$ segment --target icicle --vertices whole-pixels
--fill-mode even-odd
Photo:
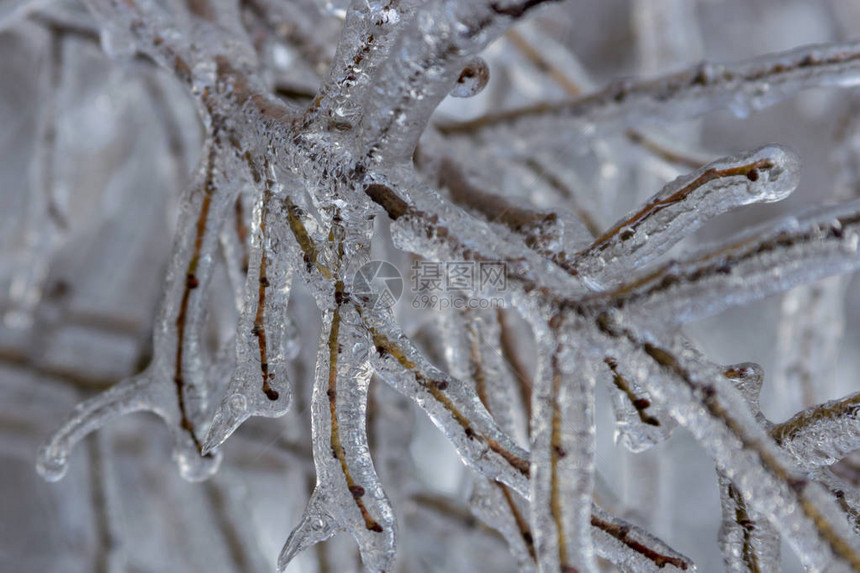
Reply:
[[[718,470],[722,515],[722,522],[719,536],[726,570],[732,573],[756,573],[766,571],[778,571],[780,562],[780,538],[778,533],[766,517],[750,508],[744,498],[724,473]],[[758,423],[766,428],[770,426],[761,412],[759,406],[759,397],[763,382],[764,372],[759,365],[751,363],[741,363],[724,368],[724,375],[739,391],[746,400]]]
[[[285,214],[275,208],[277,191],[270,173],[264,173],[264,191],[255,208],[250,247],[251,252],[241,316],[237,328],[236,343],[237,365],[203,444],[204,453],[218,447],[250,416],[280,417],[285,414],[290,405],[292,389],[288,374],[288,357],[289,336],[294,329],[287,312],[292,275],[288,257],[282,252],[285,248],[272,231]]]
[[[40,450],[37,468],[45,479],[56,481],[65,474],[70,451],[80,439],[122,415],[144,410],[158,414],[170,428],[175,441],[174,455],[183,478],[196,481],[208,478],[217,468],[221,454],[201,455],[202,446],[198,434],[206,415],[207,387],[200,355],[200,338],[204,320],[207,289],[217,257],[218,235],[235,202],[238,186],[220,179],[215,163],[219,156],[217,147],[210,143],[204,152],[199,172],[184,200],[165,289],[153,338],[153,359],[145,371],[139,375],[120,382],[111,389],[80,404],[71,416]]]
[[[381,572],[390,570],[395,550],[395,525],[393,512],[379,482],[370,457],[365,429],[368,386],[372,372],[368,363],[368,354],[372,351],[368,339],[354,326],[360,323],[360,316],[347,305],[339,305],[332,311],[325,311],[323,332],[318,359],[312,402],[312,416],[315,466],[317,474],[316,486],[303,516],[285,544],[278,561],[279,571],[284,571],[295,555],[314,544],[326,539],[338,531],[348,531],[358,543],[364,565],[370,571]]]

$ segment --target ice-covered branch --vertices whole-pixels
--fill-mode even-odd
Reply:
[[[752,509],[725,473],[717,469],[721,500],[722,520],[719,537],[725,565],[728,572],[751,573],[778,569],[780,560],[780,537],[774,526],[764,516]],[[724,376],[735,386],[746,401],[756,420],[766,428],[770,426],[760,411],[759,400],[764,374],[760,366],[752,363],[743,363],[729,366],[723,369]]]
[[[450,372],[455,376],[470,383],[481,402],[503,431],[512,436],[516,435],[517,402],[513,397],[517,385],[507,372],[501,354],[491,343],[499,337],[499,326],[495,315],[480,315],[469,310],[454,310],[442,314],[440,325],[448,342],[445,353]],[[527,571],[535,571],[535,559],[534,540],[528,518],[528,506],[526,500],[502,482],[491,480],[476,474],[469,503],[472,512],[488,526],[499,532],[505,539],[513,556],[517,559],[520,569]]]
[[[182,476],[194,480],[208,478],[219,463],[219,448],[250,416],[283,417],[292,399],[311,406],[296,415],[310,425],[316,480],[308,504],[277,560],[282,571],[299,552],[342,531],[353,535],[366,570],[392,571],[397,533],[393,507],[412,499],[452,514],[441,496],[415,494],[412,475],[410,400],[425,412],[471,469],[473,514],[503,535],[522,570],[559,573],[597,571],[600,556],[626,571],[694,571],[693,563],[657,539],[596,506],[595,481],[595,377],[608,382],[622,443],[635,452],[667,439],[677,425],[685,426],[716,463],[723,502],[722,551],[732,571],[778,568],[778,530],[796,549],[803,564],[813,570],[860,571],[860,548],[850,526],[856,524],[857,497],[826,468],[860,446],[858,393],[808,410],[773,428],[757,406],[763,373],[751,363],[725,367],[709,362],[680,331],[680,324],[820,278],[858,268],[860,205],[857,201],[766,226],[668,263],[657,261],[709,220],[741,206],[780,200],[797,186],[799,160],[776,144],[700,166],[680,145],[663,145],[639,124],[689,119],[722,108],[744,115],[811,87],[858,84],[860,43],[809,47],[724,66],[706,64],[649,81],[619,82],[589,97],[587,75],[560,41],[528,31],[479,56],[493,40],[552,0],[354,0],[347,2],[300,0],[283,7],[269,0],[192,0],[181,2],[86,0],[99,24],[100,41],[116,59],[142,55],[163,65],[191,97],[184,129],[205,128],[201,164],[184,197],[147,369],[82,404],[40,451],[39,471],[50,480],[63,476],[71,448],[86,435],[127,412],[155,411],[171,429]],[[492,293],[512,310],[442,312],[435,323],[408,309],[377,305],[382,296],[357,288],[371,259],[404,260],[397,249],[431,261],[503,265],[505,285]],[[527,80],[554,82],[575,100],[494,113],[424,133],[431,116],[447,96],[469,97],[487,86],[490,105],[525,100],[507,60],[512,43],[528,61]],[[688,164],[694,171],[673,181],[606,230],[601,224],[631,207],[625,194],[644,171],[637,164],[643,149],[659,171],[654,190]],[[302,480],[311,476],[308,449],[296,445],[303,426],[292,419],[275,445],[288,443]],[[171,133],[172,168],[179,173],[195,137]],[[36,157],[51,155],[51,113],[43,115]],[[369,395],[374,373],[407,399]],[[393,504],[383,491],[370,453],[382,450],[382,479],[392,476]],[[51,170],[35,170],[39,202],[49,196]],[[472,281],[447,294],[485,296]],[[314,330],[321,317],[321,336],[297,338],[297,324]],[[256,420],[236,436],[244,448],[255,431]],[[320,549],[320,570],[340,548]],[[355,566],[355,550],[332,569]],[[488,84],[490,65],[507,86]],[[597,192],[593,202],[582,201],[580,188]],[[556,145],[585,137],[580,147]],[[333,31],[344,21],[335,51]]]
[[[379,572],[389,571],[395,552],[395,525],[393,512],[380,484],[369,453],[366,431],[366,414],[367,394],[372,372],[368,361],[373,349],[365,333],[355,329],[361,318],[347,303],[325,313],[311,408],[314,442],[314,459],[317,475],[316,485],[303,517],[286,542],[278,561],[278,571],[283,571],[297,553],[316,543],[323,541],[339,531],[348,531],[359,545],[364,566],[370,571]]]
[[[290,408],[291,386],[287,372],[291,351],[297,345],[288,338],[295,335],[287,310],[293,271],[289,265],[289,258],[281,251],[284,247],[271,230],[284,216],[278,196],[283,194],[270,168],[256,176],[263,188],[259,202],[254,209],[254,219],[250,244],[251,252],[236,343],[237,365],[220,406],[217,410],[203,445],[204,453],[218,446],[242,423],[250,416],[280,417]]]
[[[539,104],[534,106],[487,115],[468,122],[438,126],[445,133],[469,133],[499,126],[515,127],[528,131],[559,128],[560,122],[568,129],[578,129],[590,135],[658,121],[672,121],[699,116],[720,109],[728,109],[741,116],[774,104],[805,89],[826,86],[850,87],[857,84],[860,71],[860,44],[846,43],[803,47],[742,62],[726,65],[703,63],[685,71],[651,80],[639,81],[619,81],[599,92],[570,102]]]
[[[853,451],[860,449],[860,392],[806,409],[788,420],[775,426],[771,431],[773,437],[795,460],[802,468],[810,470],[838,462]]]
[[[725,476],[721,475],[719,479],[720,493],[723,518],[719,536],[726,570],[731,573],[750,573],[779,570],[780,539],[778,534],[766,520],[750,510],[742,496]]]
[[[392,56],[382,65],[376,78],[377,85],[386,87],[377,91],[376,96],[365,105],[361,128],[368,155],[377,161],[403,162],[410,157],[432,113],[445,96],[454,89],[469,58],[473,57],[517,20],[541,5],[554,3],[559,0],[482,0],[470,2],[442,1],[423,5],[416,14],[413,23],[401,34]],[[479,78],[479,74],[470,71],[468,81]]]
[[[413,187],[406,183],[396,190],[387,185],[372,183],[365,190],[367,196],[384,210],[393,221],[392,234],[396,245],[403,250],[424,253],[442,260],[496,261],[506,263],[507,281],[520,293],[527,293],[539,288],[564,300],[578,292],[587,292],[586,287],[566,273],[524,245],[518,245],[500,237],[485,223],[447,202],[436,191],[418,183]],[[406,181],[415,184],[407,174]]]
[[[836,276],[793,289],[785,294],[782,301],[782,316],[778,329],[777,353],[780,359],[772,377],[781,403],[786,411],[795,411],[799,408],[812,406],[824,396],[833,396],[836,380],[835,365],[840,343],[844,333],[846,305],[845,298],[850,276]],[[829,160],[835,178],[828,199],[835,202],[860,199],[860,121],[856,118],[857,105],[852,103]]]
[[[776,146],[769,146],[737,157],[721,159],[670,183],[643,206],[623,218],[604,233],[586,250],[573,256],[567,266],[574,272],[588,276],[590,280],[602,283],[616,281],[632,270],[646,266],[683,238],[712,218],[735,208],[754,203],[767,203],[781,200],[794,190],[799,178],[799,160],[793,153]]]
[[[69,452],[83,437],[120,416],[142,410],[152,411],[162,417],[171,430],[175,441],[175,455],[182,474],[189,479],[203,479],[216,470],[219,454],[203,454],[200,432],[205,421],[209,381],[205,379],[200,346],[206,311],[207,291],[217,257],[219,233],[235,202],[240,183],[226,179],[227,156],[220,143],[223,134],[213,133],[213,141],[203,155],[197,177],[184,198],[178,234],[175,243],[156,329],[153,335],[153,358],[146,371],[81,404],[73,414],[40,451],[39,472],[48,479],[57,480],[65,473]]]
[[[379,66],[387,60],[398,35],[410,21],[414,0],[375,0],[368,2],[361,0],[353,0],[350,4],[339,44],[325,80],[318,95],[305,113],[305,121],[315,121],[321,129],[351,130],[360,119],[364,103],[372,94],[374,77]]]
[[[437,426],[444,431],[465,461],[489,478],[503,482],[522,495],[528,496],[529,456],[500,430],[481,403],[477,395],[460,381],[452,378],[429,364],[407,338],[387,319],[365,313],[365,320],[376,347],[376,353],[370,360],[378,374],[397,390],[413,398],[427,413]]]
[[[594,377],[589,365],[583,363],[583,357],[568,346],[572,331],[559,314],[551,318],[548,328],[535,324],[539,357],[532,402],[531,423],[531,520],[538,563],[541,571],[595,571],[591,535],[589,503],[592,497],[594,468]]]
[[[685,572],[692,573],[696,571],[696,567],[690,559],[677,552],[655,537],[637,527],[615,517],[596,505],[592,505],[591,525],[596,554],[620,567],[624,571],[633,571],[651,573],[672,573]]]
[[[623,309],[636,316],[653,316],[657,312],[680,323],[687,322],[785,290],[799,284],[813,281],[831,274],[848,272],[860,265],[857,249],[860,238],[860,206],[855,202],[824,209],[800,219],[790,218],[757,232],[751,232],[726,245],[710,249],[679,262],[670,262],[651,273],[622,285],[616,289],[593,297],[593,302]]]
[[[662,404],[654,403],[650,395],[636,379],[627,372],[640,371],[638,365],[626,359],[622,361],[609,354],[603,361],[610,374],[612,401],[621,442],[633,452],[639,452],[667,439],[677,424],[668,414]],[[660,372],[653,372],[649,370],[647,375],[659,376]]]
[[[530,465],[528,455],[512,442],[509,436],[499,429],[482,404],[477,393],[458,380],[431,366],[385,312],[363,309],[360,314],[377,350],[371,356],[371,363],[379,375],[395,388],[416,401],[446,434],[464,460],[492,480],[506,484],[522,496],[528,496]],[[617,562],[634,562],[638,560],[660,567],[666,564],[680,563],[685,570],[689,561],[666,549],[650,536],[615,518],[596,518],[591,515],[592,528],[601,529],[600,542],[595,550],[600,555]],[[315,262],[322,247],[315,244],[297,222],[292,225],[297,242],[304,251],[310,274],[327,274]],[[409,208],[392,192],[385,188],[369,191],[386,210],[396,216]]]
[[[613,345],[627,355],[639,355],[659,365],[669,376],[642,380],[657,399],[665,402],[673,417],[691,432],[753,508],[767,517],[791,543],[807,566],[847,571],[860,567],[860,550],[832,497],[818,485],[805,478],[753,417],[743,397],[727,383],[721,370],[702,361],[691,352],[666,346],[647,335],[608,318],[597,321],[604,343]]]

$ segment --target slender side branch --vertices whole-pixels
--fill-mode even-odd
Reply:
[[[659,121],[674,121],[695,117],[721,109],[728,109],[740,116],[776,103],[805,89],[827,86],[851,87],[856,85],[860,66],[860,42],[809,46],[733,64],[724,65],[704,63],[682,72],[646,81],[620,81],[595,94],[567,102],[542,104],[484,116],[471,121],[437,126],[444,133],[472,133],[500,126],[514,127],[523,132],[547,128],[558,129],[560,122],[570,129],[606,132]]]
[[[710,249],[679,262],[670,262],[653,272],[622,285],[611,291],[590,297],[588,304],[603,304],[618,309],[627,309],[632,317],[659,316],[671,317],[678,323],[687,322],[788,289],[798,284],[810,282],[831,274],[847,272],[860,266],[857,250],[860,243],[860,203],[853,202],[822,210],[817,214],[798,220],[793,218],[747,234],[724,246]]]

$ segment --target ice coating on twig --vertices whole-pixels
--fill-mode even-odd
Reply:
[[[285,414],[291,403],[291,386],[287,371],[292,324],[287,313],[292,274],[288,259],[278,251],[284,249],[283,238],[277,236],[275,230],[284,213],[277,206],[280,193],[271,171],[265,171],[260,175],[265,189],[259,203],[255,206],[250,245],[251,250],[241,315],[236,344],[237,363],[221,404],[216,411],[207,435],[203,442],[203,451],[207,452],[221,444],[250,416],[278,417]]]
[[[530,494],[532,527],[538,564],[541,571],[571,570],[594,571],[596,566],[593,560],[589,503],[592,497],[594,464],[593,402],[594,398],[594,380],[588,366],[568,347],[570,332],[562,317],[557,316],[550,320],[549,331],[538,332],[536,338],[546,341],[546,346],[539,346],[538,371],[535,377],[531,417],[531,487]]]
[[[506,373],[501,353],[487,342],[497,340],[500,335],[498,321],[495,315],[478,313],[470,310],[452,310],[441,314],[440,326],[446,334],[447,345],[445,349],[446,359],[451,374],[465,381],[469,381],[482,403],[503,431],[511,436],[515,435],[513,392],[516,384]],[[469,506],[473,514],[504,537],[512,554],[522,570],[533,571],[535,567],[534,543],[528,519],[527,507],[522,498],[502,482],[490,480],[482,476],[475,476]]]
[[[801,219],[788,219],[756,234],[751,233],[726,245],[710,249],[680,262],[672,262],[641,278],[634,280],[598,297],[616,301],[612,304],[620,308],[629,306],[631,312],[638,314],[664,312],[680,323],[707,316],[729,307],[746,303],[789,288],[803,282],[810,282],[828,275],[852,270],[858,266],[857,248],[860,241],[860,206],[855,202],[827,208]]]
[[[775,426],[771,432],[774,438],[796,461],[803,469],[813,469],[837,462],[853,451],[860,449],[860,392],[845,397],[814,406],[800,412],[789,420]]]
[[[645,570],[657,570],[651,568],[662,568],[668,565],[677,565],[684,571],[689,566],[694,570],[689,560],[672,550],[655,538],[633,526],[593,506],[593,512],[590,521],[595,537],[595,553],[615,563],[636,563]],[[509,474],[507,480],[501,477],[496,479],[501,482],[508,483],[512,480],[519,485],[519,463],[509,464],[501,469],[499,476]],[[531,539],[533,534],[530,530],[525,537],[524,521],[517,521],[519,536],[526,540]],[[404,363],[399,351],[395,355],[399,363]],[[513,490],[524,496],[524,492],[513,485]],[[483,468],[482,473],[491,476],[496,475]],[[505,521],[515,516],[506,512]],[[377,369],[383,377],[387,377],[377,364]],[[385,354],[389,354],[391,346],[385,346],[386,350]],[[425,406],[429,414],[433,416],[433,410]],[[461,451],[461,456],[468,461],[466,454]],[[505,457],[506,461],[512,457],[508,453]],[[406,358],[406,366],[410,365],[409,358]],[[456,435],[451,439],[456,443]],[[394,387],[400,389],[399,383]],[[402,336],[397,340],[404,340]],[[480,469],[480,465],[474,465]]]
[[[326,79],[320,90],[320,98],[305,112],[305,119],[325,124],[351,125],[359,121],[361,110],[359,106],[364,94],[373,88],[373,80],[379,66],[388,59],[392,47],[413,9],[414,0],[374,0],[369,2],[351,1],[346,14],[343,35],[344,41],[340,42]]]
[[[723,374],[738,390],[746,400],[752,413],[761,424],[769,427],[769,424],[761,411],[759,402],[761,390],[764,382],[764,372],[761,366],[755,363],[745,362],[724,367]]]
[[[779,391],[778,395],[786,410],[795,410],[813,405],[819,396],[832,394],[835,375],[834,369],[844,328],[844,300],[848,284],[844,276],[834,276],[825,278],[812,284],[794,288],[784,295],[782,303],[782,317],[778,332],[777,349],[781,357],[780,366],[774,373],[774,382]]]
[[[346,305],[325,313],[323,339],[320,347],[311,408],[314,440],[314,458],[317,475],[317,482],[303,517],[288,539],[278,560],[278,571],[283,571],[298,552],[329,537],[341,529],[349,532],[359,545],[364,566],[370,571],[383,572],[390,569],[395,550],[395,525],[393,512],[382,489],[370,458],[365,428],[367,395],[372,371],[367,359],[372,347],[365,334],[355,328],[361,323],[358,313]]]
[[[447,435],[464,461],[488,477],[505,483],[522,495],[527,495],[529,468],[527,454],[495,424],[475,393],[462,383],[429,364],[408,339],[389,320],[379,314],[371,315],[364,315],[377,351],[371,356],[371,362],[378,374],[396,389],[412,398]]]
[[[611,393],[617,424],[618,440],[632,452],[641,452],[667,439],[677,424],[669,415],[661,404],[654,402],[650,395],[628,371],[630,365],[638,367],[639,378],[644,370],[646,376],[661,376],[660,372],[629,360],[620,361],[611,355],[603,359],[614,389]]]
[[[727,571],[738,572],[770,571],[779,569],[780,557],[780,539],[779,534],[767,518],[749,507],[744,498],[724,473],[718,470],[721,504],[723,517],[719,537],[724,560]],[[751,363],[741,363],[724,368],[724,375],[739,391],[746,400],[757,421],[767,428],[769,424],[760,411],[759,400],[764,374],[761,366]]]
[[[497,346],[501,336],[500,327],[497,313],[465,309],[450,309],[440,313],[439,327],[445,334],[445,354],[449,374],[469,384],[484,406],[502,430],[512,438],[521,434],[526,422],[519,415],[517,395],[519,383],[506,365],[504,356]]]
[[[572,265],[575,270],[602,283],[617,280],[633,269],[645,266],[711,218],[743,205],[772,202],[784,199],[797,185],[799,177],[799,160],[795,154],[778,146],[768,146],[736,157],[721,159],[670,183],[643,206],[623,218],[602,235],[586,250],[574,256]]]
[[[501,429],[510,436],[515,438],[527,432],[526,421],[520,416],[522,395],[521,385],[528,382],[517,379],[519,373],[512,373],[505,361],[504,353],[497,348],[502,336],[498,312],[486,312],[473,316],[467,328],[466,337],[469,353],[469,362],[478,395]]]
[[[696,572],[696,567],[690,559],[672,549],[655,537],[628,523],[615,517],[596,505],[592,505],[592,515],[593,535],[595,543],[595,554],[615,564],[625,571],[640,571],[650,573],[661,573]]]
[[[495,145],[527,174],[543,180],[599,237],[589,250],[565,236],[574,217],[529,188],[505,198],[470,182],[467,175],[442,177],[451,202],[410,167],[420,136],[436,107],[447,95],[472,95],[482,86],[483,68],[473,60],[484,46],[544,2],[538,0],[409,2],[356,0],[347,10],[344,34],[327,77],[303,21],[277,37],[306,58],[324,79],[320,92],[284,96],[296,101],[310,100],[303,112],[272,97],[269,75],[241,21],[257,19],[278,28],[297,7],[245,6],[218,0],[196,0],[187,6],[93,0],[107,48],[116,57],[130,57],[139,49],[183,81],[200,106],[209,138],[204,154],[214,179],[186,205],[149,369],[81,407],[78,416],[43,450],[41,469],[52,478],[61,473],[70,447],[83,435],[119,414],[145,409],[162,414],[175,433],[185,476],[203,478],[218,460],[199,457],[221,443],[248,415],[283,415],[289,394],[284,366],[295,351],[286,310],[292,274],[302,278],[325,323],[311,401],[317,483],[308,508],[281,555],[280,568],[306,547],[344,529],[355,536],[368,569],[389,570],[394,554],[394,519],[376,478],[364,429],[371,368],[427,412],[465,460],[481,474],[472,507],[505,535],[525,569],[533,567],[528,539],[536,540],[540,568],[594,570],[592,552],[632,571],[689,571],[695,566],[662,542],[593,506],[593,374],[598,368],[611,387],[627,445],[639,449],[665,438],[675,421],[687,426],[725,474],[727,553],[735,554],[746,527],[738,512],[759,512],[780,526],[809,568],[857,569],[856,544],[840,524],[849,496],[825,491],[796,469],[798,463],[830,463],[855,447],[854,395],[820,409],[797,418],[779,451],[756,404],[760,372],[736,365],[737,380],[680,341],[676,325],[835,272],[856,269],[858,233],[856,204],[781,225],[650,272],[641,270],[705,220],[738,206],[781,199],[796,185],[797,160],[777,145],[694,169],[601,236],[598,223],[562,189],[562,171],[529,144],[549,137],[517,139],[502,131]],[[498,120],[553,132],[572,126],[597,134],[647,121],[688,117],[724,106],[739,112],[774,102],[806,87],[857,82],[855,43],[777,55],[720,69],[707,66],[651,82],[618,85],[598,95]],[[503,297],[515,308],[492,316],[460,316],[448,342],[458,359],[443,373],[404,334],[413,324],[351,292],[348,268],[369,258],[374,219],[388,216],[396,246],[430,259],[505,263],[511,288]],[[207,369],[202,339],[206,287],[216,258],[219,236],[240,307],[235,372],[205,441],[195,433],[206,429],[211,394],[232,362],[221,356]],[[505,313],[525,315],[537,332],[542,364],[534,389],[509,374],[525,378]],[[676,165],[696,163],[631,130],[623,139]],[[455,148],[443,139],[426,154],[442,165],[477,143]],[[532,418],[532,457],[513,439],[524,412]],[[566,62],[555,80],[571,95],[578,89]],[[233,171],[264,176],[251,187],[244,177],[223,181]],[[599,170],[617,165],[608,151],[599,155]],[[479,173],[494,168],[476,152]],[[250,219],[250,240],[242,238],[242,220]],[[520,46],[538,69],[544,63]],[[528,187],[525,175],[508,186]],[[236,213],[255,204],[252,217]],[[823,429],[839,435],[816,438]],[[497,338],[503,355],[492,352]]]
[[[250,194],[250,190],[246,190],[238,196],[234,209],[234,221],[232,225],[225,225],[220,234],[221,251],[225,264],[229,280],[234,293],[236,310],[243,309],[246,278],[250,267],[250,223],[251,219],[245,204],[245,196]]]
[[[812,477],[830,490],[833,495],[836,502],[842,510],[848,522],[856,533],[860,533],[860,493],[858,493],[851,480],[847,480],[839,476],[830,467],[824,467],[812,472]]]
[[[721,370],[705,363],[688,351],[677,348],[666,348],[628,327],[609,320],[600,327],[607,342],[618,344],[618,350],[647,356],[672,376],[642,380],[656,397],[666,402],[672,415],[687,428],[715,460],[718,468],[725,473],[753,508],[766,516],[796,549],[801,560],[809,567],[847,571],[860,566],[860,550],[831,497],[819,486],[803,477],[756,421],[738,391],[728,385]]]
[[[365,141],[372,142],[367,148],[367,155],[380,162],[400,163],[410,156],[418,141],[418,136],[429,120],[432,113],[456,82],[467,57],[474,56],[492,40],[499,36],[515,21],[545,4],[550,4],[558,0],[518,0],[494,3],[462,3],[449,1],[423,5],[411,23],[400,36],[392,57],[385,62],[376,78],[378,85],[388,86],[382,95],[368,103],[361,125],[365,134]]]
[[[519,570],[525,573],[532,573],[537,571],[536,567],[533,541],[527,515],[524,510],[524,504],[518,502],[514,494],[501,483],[479,478],[475,480],[474,487],[469,503],[472,512],[482,521],[500,533],[504,538],[512,554],[517,561]]]
[[[198,433],[205,419],[207,387],[200,355],[199,340],[205,314],[206,291],[217,256],[219,230],[236,197],[236,186],[222,180],[215,164],[219,149],[213,145],[205,152],[196,179],[185,198],[177,237],[153,343],[154,355],[151,363],[142,374],[123,381],[107,391],[79,405],[75,412],[41,449],[37,466],[41,475],[54,482],[65,474],[69,452],[80,439],[120,416],[142,410],[151,411],[163,418],[172,432],[175,442],[175,457],[182,475],[189,480],[203,480],[216,470],[220,457],[217,453],[204,455]]]
[[[454,203],[481,215],[491,224],[503,225],[513,233],[520,236],[529,248],[545,256],[552,257],[561,248],[563,223],[561,217],[555,213],[533,209],[526,205],[521,205],[511,200],[477,188],[470,183],[462,166],[452,156],[443,156],[438,163],[438,176],[440,184],[448,189]]]
[[[498,234],[486,224],[468,215],[439,196],[437,192],[408,178],[407,182],[395,189],[386,185],[370,185],[366,191],[373,201],[385,209],[394,222],[392,226],[392,237],[397,247],[407,251],[428,253],[440,260],[503,261],[506,265],[508,285],[522,292],[532,290],[535,285],[532,269],[542,269],[541,281],[545,287],[566,298],[588,290],[583,283],[574,279],[567,273],[525,246],[497,239]],[[448,236],[456,236],[456,240],[448,241]]]
[[[778,571],[780,562],[780,537],[768,522],[766,518],[750,510],[741,495],[724,475],[720,475],[719,480],[721,503],[723,519],[719,535],[726,571],[733,573],[743,573],[759,571]]]
[[[728,109],[742,117],[812,87],[829,86],[850,87],[856,85],[860,76],[860,46],[856,43],[804,47],[733,64],[718,64],[702,63],[686,71],[646,81],[619,81],[594,94],[568,102],[545,104],[488,115],[468,122],[441,126],[446,133],[468,133],[501,125],[511,125],[528,131],[544,129],[553,122],[566,121],[570,123],[568,127],[595,135],[597,131],[617,130],[645,123],[695,117],[718,109]]]

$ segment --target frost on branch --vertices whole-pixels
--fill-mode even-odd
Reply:
[[[679,2],[633,3],[643,79],[615,81],[602,89],[573,51],[556,22],[574,21],[573,36],[589,25],[575,4],[549,0],[357,0],[338,2],[88,0],[83,8],[21,1],[0,12],[0,29],[38,29],[45,54],[39,67],[37,109],[20,255],[3,261],[4,320],[21,340],[9,361],[53,376],[32,344],[40,329],[81,321],[52,285],[52,271],[83,232],[72,215],[88,184],[59,169],[74,153],[64,94],[85,64],[73,49],[105,48],[114,66],[160,78],[147,93],[129,100],[177,112],[164,141],[177,182],[190,156],[199,163],[178,199],[178,219],[148,350],[124,379],[83,400],[39,449],[37,471],[52,482],[72,468],[77,443],[128,413],[153,411],[169,429],[181,477],[197,482],[223,471],[208,491],[213,507],[179,503],[203,538],[221,530],[237,572],[265,563],[280,570],[426,571],[430,560],[455,570],[694,572],[683,532],[642,528],[636,508],[651,505],[611,490],[640,477],[611,465],[616,450],[601,439],[604,396],[618,447],[657,457],[676,445],[680,426],[711,459],[712,483],[697,486],[722,506],[719,538],[710,540],[730,571],[778,571],[781,541],[812,571],[860,571],[855,453],[860,447],[857,385],[833,396],[822,391],[848,324],[848,274],[860,266],[856,122],[848,121],[831,155],[837,179],[829,204],[747,226],[746,213],[819,184],[819,173],[801,178],[801,156],[778,142],[757,141],[734,149],[709,150],[690,121],[727,109],[742,118],[797,103],[794,96],[813,88],[850,88],[858,84],[860,46],[845,41],[798,47],[725,64],[686,62],[685,53],[701,42],[693,11]],[[784,296],[775,379],[784,396],[772,409],[770,380],[757,363],[724,364],[710,358],[692,323],[782,292]],[[454,281],[449,274],[413,281],[405,272],[434,265],[472,269],[501,266],[504,282]],[[136,552],[135,539],[106,509],[106,538],[129,537],[122,551]],[[264,519],[242,512],[243,486],[250,497],[265,492]],[[122,212],[124,178],[118,176],[103,201]],[[431,427],[448,442],[451,456],[422,442]],[[291,528],[277,560],[270,537],[283,529],[275,514]],[[112,447],[101,437],[96,478],[105,474]],[[675,460],[661,470],[680,480],[686,468]],[[213,549],[203,559],[207,571],[224,565]],[[402,272],[367,276],[381,261]],[[778,336],[768,325],[759,325],[763,341]],[[685,30],[667,35],[660,21]]]

